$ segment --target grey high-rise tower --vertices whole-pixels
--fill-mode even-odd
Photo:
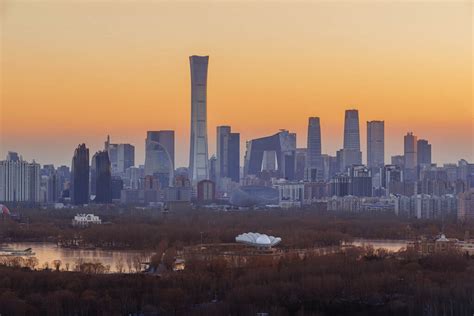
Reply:
[[[95,203],[112,203],[112,184],[111,167],[111,163],[109,159],[108,151],[104,151],[100,151],[95,154],[92,159],[94,168],[95,178]]]
[[[322,179],[324,175],[321,153],[321,140],[320,117],[310,117],[308,121],[307,148],[306,158],[305,177],[307,180],[314,181],[318,179]]]
[[[72,160],[71,169],[71,200],[72,204],[76,205],[87,204],[89,201],[89,150],[85,144],[80,144],[76,149]]]
[[[217,147],[216,156],[217,162],[216,173],[216,177],[218,181],[224,178],[229,178],[233,181],[238,183],[240,179],[240,134],[231,132],[231,126],[217,126]]]
[[[360,151],[360,142],[359,125],[359,121],[358,110],[351,109],[353,110],[345,110],[344,137],[344,144],[343,149],[347,149]]]
[[[411,132],[404,136],[404,157],[405,179],[408,181],[416,181],[417,156],[417,137]]]
[[[372,169],[376,168],[380,168],[384,166],[384,121],[367,121],[367,166]]]
[[[417,141],[417,161],[418,165],[431,165],[432,161],[431,154],[431,145],[427,140],[421,139]]]
[[[344,134],[344,142],[342,151],[339,152],[341,163],[341,171],[345,171],[349,166],[356,165],[360,165],[362,162],[362,154],[360,150],[359,118],[358,114],[358,110],[352,109],[345,111]]]
[[[191,124],[190,147],[190,151],[189,170],[190,178],[194,184],[203,179],[209,179],[208,154],[207,121],[207,88],[208,56],[190,56],[191,84]]]

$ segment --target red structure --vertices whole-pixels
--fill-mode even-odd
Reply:
[[[9,215],[7,216],[11,215],[11,214],[10,210],[5,206],[6,205],[0,204],[0,211],[2,215]]]

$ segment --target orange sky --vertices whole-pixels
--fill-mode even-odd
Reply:
[[[7,0],[0,3],[1,49],[0,159],[10,150],[18,151],[28,160],[35,159],[41,163],[69,164],[75,147],[84,141],[94,152],[101,148],[107,134],[111,135],[113,142],[130,142],[136,146],[136,163],[143,164],[146,130],[175,129],[177,138],[177,165],[187,166],[189,151],[190,97],[189,54],[210,55],[208,86],[208,126],[210,155],[215,152],[215,126],[230,125],[241,134],[243,155],[246,140],[272,134],[282,127],[297,132],[299,147],[305,147],[307,116],[321,116],[323,151],[332,155],[341,147],[344,109],[359,108],[362,149],[365,158],[366,120],[386,120],[386,161],[403,150],[403,136],[408,130],[432,142],[434,162],[456,162],[459,158],[474,159],[473,63],[473,5],[471,1],[411,2],[368,1],[324,2],[261,2],[239,1],[189,2],[139,1],[135,2],[89,1],[32,1],[24,2]]]

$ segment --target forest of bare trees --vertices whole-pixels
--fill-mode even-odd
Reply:
[[[189,262],[186,270],[161,277],[143,274],[98,274],[85,271],[78,272],[32,271],[28,268],[0,267],[0,310],[3,315],[212,315],[254,315],[258,312],[267,312],[273,315],[471,315],[474,311],[474,261],[455,253],[439,254],[421,258],[417,258],[406,253],[395,256],[357,248],[353,248],[345,253],[308,257],[303,260],[289,257],[274,264],[257,260],[244,269],[230,269],[223,260]]]
[[[49,241],[58,242],[64,246],[81,246],[115,249],[156,249],[162,240],[178,248],[187,245],[197,244],[202,241],[206,243],[225,242],[233,242],[235,237],[244,232],[255,231],[282,237],[284,241],[280,247],[293,248],[300,248],[335,245],[353,238],[394,239],[414,239],[422,235],[433,236],[443,231],[449,237],[462,239],[466,231],[474,231],[474,225],[459,223],[454,220],[421,220],[401,218],[390,214],[372,213],[344,213],[320,212],[309,210],[298,211],[294,210],[286,211],[216,212],[205,210],[191,210],[187,212],[164,214],[157,211],[116,208],[88,210],[100,216],[105,224],[80,229],[71,227],[71,220],[77,210],[22,210],[22,222],[18,223],[4,218],[0,224],[0,239],[12,241]]]

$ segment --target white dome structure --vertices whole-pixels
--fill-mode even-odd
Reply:
[[[260,248],[269,248],[276,245],[280,243],[282,239],[279,237],[269,236],[265,234],[263,234],[250,232],[248,233],[240,234],[235,238],[236,242],[243,243],[252,246]]]

